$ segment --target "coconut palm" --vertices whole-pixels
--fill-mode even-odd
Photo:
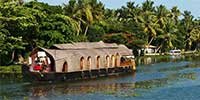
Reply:
[[[141,15],[137,15],[140,17],[136,17],[141,21],[139,25],[141,26],[139,27],[142,27],[143,32],[148,34],[148,38],[147,36],[148,41],[148,43],[147,41],[148,45],[150,45],[154,39],[155,39],[157,34],[157,29],[158,31],[159,27],[157,23],[155,25],[156,17],[154,12],[155,12],[154,2],[150,0],[146,0],[142,5],[140,13],[141,12],[143,12],[139,14]]]
[[[171,11],[171,15],[172,19],[176,22],[177,25],[178,21],[178,17],[182,14],[181,13],[177,6],[176,6],[172,8]]]
[[[78,21],[79,21],[80,25],[80,27],[84,27],[85,28],[84,31],[84,35],[86,35],[89,27],[91,25],[96,21],[100,20],[103,16],[104,7],[102,3],[101,2],[97,2],[97,0],[77,0],[79,1],[74,0],[70,0],[68,5],[65,5],[64,9],[64,13],[71,16]]]
[[[127,2],[127,5],[126,6],[122,6],[120,10],[119,8],[116,12],[117,12],[117,17],[121,20],[122,19],[124,21],[128,21],[132,19],[135,19],[138,15],[137,16],[138,12],[137,9],[138,9],[138,5],[135,5],[135,2]]]
[[[190,14],[192,13],[188,11],[184,11],[183,16],[185,17],[183,18],[181,23],[183,28],[181,30],[182,34],[183,32],[185,36],[185,46],[186,50],[191,49],[192,41],[191,37],[193,32],[192,32],[195,27],[193,20],[194,17]]]
[[[187,39],[186,40],[187,43],[190,49],[191,49],[192,44],[196,42],[197,43],[199,43],[200,41],[200,25],[196,26],[195,25],[189,33],[188,32],[189,35]]]
[[[161,48],[161,49],[166,50],[173,49],[174,48],[174,44],[175,42],[179,42],[179,40],[177,38],[176,33],[178,30],[175,26],[175,24],[172,19],[169,19],[167,23],[166,22],[166,27],[162,30],[160,35],[157,36],[157,39],[162,41],[159,43],[161,45],[157,48],[156,52],[157,51]]]
[[[150,0],[146,0],[143,4],[142,2],[142,8],[141,8],[143,12],[154,12],[155,11],[154,2]]]
[[[170,15],[169,9],[168,11],[167,8],[165,6],[161,5],[159,6],[158,6],[155,13],[157,18],[156,17],[156,21],[155,24],[159,24],[161,28],[164,28],[165,27],[167,22],[168,22],[168,19]]]
[[[147,15],[142,17],[144,19],[140,21],[142,21],[139,25],[142,29],[144,33],[147,33],[148,35],[147,40],[148,38],[148,42],[147,42],[149,46],[156,37],[157,35],[157,30],[159,30],[159,25],[154,23],[154,17],[155,19],[154,15]]]
[[[122,13],[119,15],[123,15],[124,16],[120,16],[127,21],[134,21],[136,23],[140,22],[142,19],[140,15],[142,14],[142,12],[140,8],[139,9],[139,5],[135,5],[135,2],[127,2],[127,7],[124,7],[123,5],[122,9]]]

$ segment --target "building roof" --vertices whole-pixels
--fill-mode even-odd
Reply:
[[[118,53],[120,55],[132,55],[132,50],[128,49],[125,45],[118,45],[115,43],[105,43],[101,41],[99,42],[84,42],[64,44],[56,44],[52,47],[50,49],[40,48],[40,49],[45,51],[55,59],[53,60],[59,60],[71,57],[89,57],[87,56],[95,57],[95,56],[116,55]]]
[[[56,44],[51,47],[51,48],[60,49],[69,49],[67,50],[72,49],[90,49],[88,48],[92,49],[90,48],[96,49],[103,48],[101,49],[106,48],[116,48],[119,46],[115,43],[105,43],[102,41],[98,42],[81,42],[75,43],[61,44]]]

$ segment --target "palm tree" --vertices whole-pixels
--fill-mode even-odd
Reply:
[[[158,6],[155,13],[157,18],[156,17],[156,21],[155,24],[159,24],[161,28],[163,28],[167,25],[165,25],[168,21],[169,15],[170,17],[170,12],[167,10],[165,6],[161,5],[159,6]]]
[[[200,41],[200,25],[196,25],[198,26],[194,26],[190,32],[188,33],[189,35],[186,41],[190,49],[191,49],[192,44],[196,42],[197,43],[199,43]]]
[[[176,33],[178,30],[175,26],[175,24],[172,19],[169,19],[167,23],[166,22],[166,27],[162,30],[160,35],[156,36],[158,37],[156,38],[161,40],[160,45],[157,49],[156,51],[157,51],[161,48],[165,50],[168,49],[173,49],[174,47],[174,43],[179,41],[177,38]]]
[[[140,15],[142,14],[142,12],[138,5],[134,5],[136,4],[133,2],[128,2],[127,4],[127,8],[126,8],[128,12],[127,12],[126,16],[127,14],[128,18],[131,18],[133,22],[134,21],[136,23],[141,22],[142,18]],[[125,13],[126,13],[126,12],[125,11]]]
[[[126,6],[122,6],[122,8],[117,10],[116,13],[117,11],[117,17],[121,20],[122,19],[124,21],[128,21],[132,19],[135,19],[138,15],[136,14],[140,14],[137,12],[140,12],[136,10],[138,10],[138,5],[135,6],[135,2],[127,2],[127,5]]]
[[[156,23],[155,22],[156,18],[155,13],[155,7],[153,6],[154,4],[154,2],[150,0],[146,0],[142,5],[141,10],[142,14],[141,12],[139,16],[141,17],[138,17],[140,20],[141,21],[140,24],[143,29],[144,34],[145,33],[148,33],[148,47],[156,37],[157,33],[157,31],[159,28],[158,24]]]
[[[143,21],[139,24],[143,31],[143,32],[148,34],[148,47],[156,37],[157,35],[157,30],[159,30],[159,25],[154,23],[154,17],[155,19],[154,15],[146,15],[142,17],[144,18],[140,21]]]
[[[153,6],[154,4],[154,2],[150,0],[146,0],[143,4],[142,2],[142,8],[141,8],[143,12],[154,12],[155,11],[155,7]]]
[[[182,14],[181,13],[177,6],[176,6],[172,8],[171,11],[171,15],[172,19],[176,22],[177,25],[178,21],[178,17]]]
[[[81,30],[81,25],[80,27],[82,19],[81,20],[79,14],[80,16],[81,12],[78,5],[76,0],[70,0],[68,4],[69,5],[64,4],[63,13],[68,16],[77,21],[79,28],[77,30],[77,34],[78,36]]]
[[[191,49],[192,41],[191,37],[193,32],[192,32],[195,27],[193,20],[194,17],[190,14],[192,13],[188,11],[184,11],[183,16],[185,17],[182,19],[182,23],[181,23],[183,28],[182,29],[181,31],[183,31],[181,32],[185,34],[185,46],[186,50]]]
[[[102,3],[101,2],[97,2],[97,0],[77,0],[79,1],[74,0],[70,0],[68,5],[63,5],[65,6],[64,8],[64,12],[66,15],[70,15],[71,17],[75,19],[80,23],[80,27],[84,27],[85,29],[84,28],[84,33],[82,33],[86,36],[89,26],[93,24],[95,21],[99,21],[103,16],[104,7]]]

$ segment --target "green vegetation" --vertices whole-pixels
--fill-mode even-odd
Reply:
[[[21,73],[21,66],[19,65],[11,65],[9,66],[0,66],[0,74],[3,73]]]
[[[63,5],[59,6],[54,6],[34,0],[29,2],[23,2],[23,0],[1,0],[0,3],[0,65],[7,65],[14,64],[14,62],[23,62],[23,58],[26,58],[29,52],[34,48],[39,46],[48,48],[54,44],[63,43],[79,42],[88,41],[98,41],[102,40],[106,42],[112,42],[121,43],[126,45],[134,51],[139,48],[143,45],[153,45],[158,46],[161,51],[164,52],[174,48],[189,50],[199,49],[198,45],[200,44],[200,18],[194,18],[189,11],[180,12],[180,10],[176,7],[169,9],[162,5],[158,6],[154,6],[154,2],[149,0],[145,1],[141,6],[137,5],[133,2],[127,2],[127,4],[118,9],[106,9],[103,4],[99,1],[95,0],[69,0],[69,2]]]

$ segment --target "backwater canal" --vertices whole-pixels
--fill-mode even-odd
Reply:
[[[200,97],[200,56],[182,56],[176,57],[167,56],[163,57],[145,57],[137,58],[137,71],[134,73],[127,74],[116,76],[103,77],[95,79],[82,80],[78,81],[72,81],[52,83],[34,83],[26,82],[22,80],[20,75],[0,75],[0,100],[198,100]]]

